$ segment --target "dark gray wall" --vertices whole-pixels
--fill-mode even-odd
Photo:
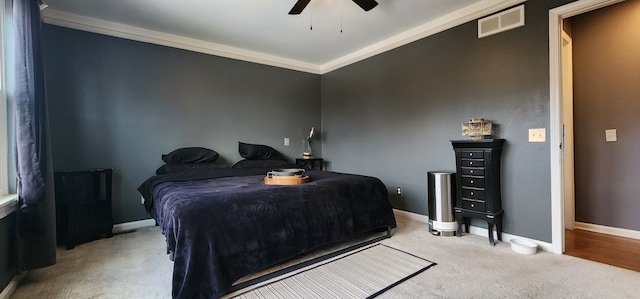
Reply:
[[[548,143],[527,143],[528,128],[549,128],[548,9],[560,5],[557,1],[527,1],[525,27],[477,40],[477,23],[471,22],[321,76],[308,74],[46,25],[45,30],[47,80],[51,114],[54,162],[55,170],[71,170],[104,167],[115,167],[115,211],[116,223],[146,218],[135,188],[161,164],[160,155],[180,146],[206,146],[217,150],[230,164],[238,160],[237,141],[270,144],[292,158],[300,154],[300,142],[310,126],[322,127],[322,156],[329,161],[328,169],[379,176],[393,192],[396,186],[403,186],[404,196],[390,195],[394,207],[422,214],[427,214],[426,189],[426,171],[455,168],[450,139],[460,139],[460,123],[471,117],[484,117],[495,122],[497,137],[507,139],[503,160],[503,202],[506,232],[546,241],[551,241],[551,215]],[[292,147],[282,147],[282,137],[291,137]]]
[[[48,25],[44,25],[46,78],[50,117],[54,170],[59,171],[114,167],[114,221],[118,223],[149,218],[141,204],[136,188],[162,164],[161,155],[179,147],[200,146],[211,148],[219,152],[222,159],[231,165],[241,159],[237,149],[239,141],[273,146],[291,159],[301,155],[301,143],[312,126],[320,128],[320,76],[235,60]],[[283,137],[291,137],[291,146],[283,147]],[[314,150],[321,155],[322,148],[317,144]]]
[[[556,1],[528,1],[525,8],[526,26],[481,39],[477,39],[477,22],[471,22],[335,71],[322,76],[322,118],[325,142],[323,148],[324,158],[330,161],[330,169],[373,175],[381,178],[388,187],[394,207],[420,214],[427,214],[426,172],[433,170],[455,170],[454,154],[449,140],[461,138],[461,123],[473,117],[483,117],[494,122],[497,127],[495,137],[507,139],[503,153],[502,184],[505,232],[551,242],[550,160],[549,143],[528,143],[528,128],[549,128],[549,87],[548,10],[558,4],[548,4]],[[395,196],[396,185],[403,188],[403,196]],[[486,227],[486,223],[478,222],[474,225]]]
[[[640,202],[638,198],[638,179],[640,175],[640,161],[637,157],[637,152],[640,147],[640,126],[638,126],[638,113],[640,109],[640,36],[638,32],[640,16],[640,0],[626,1],[625,2],[571,18],[574,55],[574,116],[575,138],[575,193],[576,221],[635,230],[640,230]],[[618,142],[605,142],[605,129],[617,129]]]

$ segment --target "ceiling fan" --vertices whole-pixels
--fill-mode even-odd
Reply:
[[[296,15],[301,13],[303,11],[310,1],[311,0],[298,0],[294,5],[292,9],[290,10],[288,14],[292,15]],[[372,9],[378,5],[378,3],[374,0],[351,0],[354,2],[362,8],[363,10],[368,11]]]

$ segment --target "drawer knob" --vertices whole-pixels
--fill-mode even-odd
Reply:
[[[473,204],[471,204],[472,209],[474,207],[476,206]]]
[[[470,180],[470,183],[473,184],[475,182],[472,180]]]
[[[473,153],[469,153],[469,156],[473,156]]]
[[[474,195],[474,192],[470,192],[471,195]]]
[[[470,165],[473,165],[473,162],[469,162]]]

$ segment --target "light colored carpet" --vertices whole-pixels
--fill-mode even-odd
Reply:
[[[436,262],[437,265],[407,280],[384,293],[377,298],[637,298],[640,291],[640,273],[624,269],[572,257],[542,252],[529,256],[514,253],[507,242],[497,242],[495,247],[488,245],[487,238],[468,234],[461,237],[438,237],[430,234],[426,223],[417,222],[398,216],[398,226],[392,238],[385,240],[381,243]],[[148,227],[129,234],[124,234],[79,245],[73,250],[59,249],[58,254],[58,264],[29,272],[12,297],[13,299],[32,298],[170,298],[172,264],[165,253],[164,238],[157,227]]]
[[[234,294],[229,294],[236,298],[242,299],[261,298],[350,298],[355,299],[370,298],[423,271],[434,265],[432,262],[385,245],[379,243],[355,250],[336,257],[284,275],[260,286],[248,287],[246,291],[241,290]]]
[[[171,298],[171,283],[173,264],[168,258],[164,239],[158,227],[149,227],[130,233],[120,234],[108,239],[101,239],[78,245],[73,249],[69,250],[59,247],[57,253],[57,263],[52,266],[31,271],[25,277],[14,293],[11,299],[28,298],[74,299],[95,298]]]

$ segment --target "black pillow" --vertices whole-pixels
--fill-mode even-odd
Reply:
[[[168,163],[163,165],[155,171],[157,175],[179,172],[194,170],[200,169],[223,168],[228,168],[228,165],[223,163],[207,162],[203,163]]]
[[[220,155],[215,151],[210,149],[199,147],[188,147],[184,148],[177,149],[168,154],[162,154],[162,160],[167,163],[195,163],[214,162]]]
[[[265,145],[251,144],[239,142],[239,152],[240,156],[248,160],[287,160],[278,151],[270,147]]]
[[[288,168],[298,168],[301,166],[291,164],[287,161],[283,160],[249,160],[245,159],[237,162],[231,168],[267,168],[271,167]]]

